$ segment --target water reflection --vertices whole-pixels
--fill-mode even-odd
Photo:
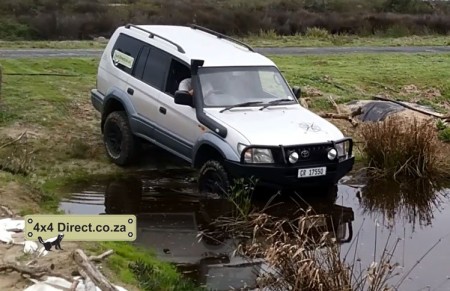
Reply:
[[[135,214],[137,218],[137,245],[147,247],[153,250],[159,259],[173,263],[187,276],[199,284],[214,290],[229,290],[233,288],[239,289],[245,286],[255,287],[257,276],[268,269],[263,260],[250,260],[234,255],[239,240],[227,234],[215,230],[212,225],[220,217],[229,217],[236,213],[234,206],[229,200],[201,196],[195,192],[196,186],[183,170],[172,169],[161,173],[153,171],[112,179],[101,186],[96,183],[94,189],[78,191],[60,205],[63,209],[72,213],[80,213]],[[354,216],[352,208],[336,205],[337,187],[325,195],[319,193],[299,195],[279,195],[274,198],[263,195],[253,195],[252,205],[258,209],[263,209],[267,214],[282,218],[296,218],[309,207],[313,208],[315,214],[328,214],[319,230],[330,232],[343,244],[351,241],[353,234],[352,223]]]
[[[443,186],[439,183],[423,179],[406,181],[400,183],[393,181],[368,180],[366,185],[361,190],[358,197],[365,214],[379,218],[385,225],[392,226],[399,222],[403,225],[410,224],[413,230],[417,224],[422,227],[423,226],[431,225],[433,220],[435,211],[439,211],[441,205],[445,202],[448,195],[443,190]]]

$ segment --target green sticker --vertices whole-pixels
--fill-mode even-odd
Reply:
[[[130,69],[132,68],[134,60],[134,58],[126,54],[119,51],[115,50],[113,56],[113,61],[116,65],[119,64],[120,64]]]

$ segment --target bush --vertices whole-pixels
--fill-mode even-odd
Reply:
[[[363,125],[361,132],[365,142],[364,147],[364,152],[371,168],[375,170],[383,176],[394,177],[394,180],[397,176],[431,178],[441,170],[439,166],[440,161],[438,155],[440,149],[435,129],[435,125],[427,122],[420,122],[416,119],[410,120],[406,120],[402,118],[390,118],[383,122],[371,123]]]
[[[164,24],[185,25],[193,22],[227,34],[242,35],[257,34],[261,31],[269,31],[281,35],[307,34],[313,37],[328,37],[328,34],[360,34],[369,35],[378,34],[395,36],[409,34],[419,34],[434,33],[447,34],[450,30],[450,3],[435,3],[432,7],[424,1],[394,0],[365,1],[359,0],[307,0],[303,1],[293,0],[275,0],[253,1],[235,0],[231,1],[219,0],[154,0],[150,2],[142,0],[130,1],[121,5],[111,5],[106,1],[97,0],[87,1],[70,0],[62,1],[43,1],[16,0],[0,2],[0,17],[8,20],[0,21],[3,27],[0,38],[28,38],[37,37],[43,39],[74,39],[91,38],[95,36],[109,36],[117,26],[130,22],[138,24]]]
[[[330,37],[330,33],[326,29],[314,27],[310,28],[308,27],[306,30],[305,35],[306,37],[313,38],[325,39]]]
[[[450,127],[448,127],[439,131],[439,139],[443,141],[444,142],[450,142]]]

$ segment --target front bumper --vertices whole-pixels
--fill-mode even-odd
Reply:
[[[249,146],[242,150],[240,162],[225,160],[225,166],[229,174],[235,178],[253,178],[258,180],[259,184],[263,184],[285,188],[296,188],[316,186],[326,186],[331,184],[335,184],[343,177],[352,170],[355,160],[352,153],[353,149],[353,142],[351,138],[346,138],[336,141],[332,141],[324,143],[286,146],[274,146],[268,147],[260,145],[255,145]],[[266,164],[246,163],[244,157],[244,152],[251,148],[270,148],[274,157],[274,164]],[[326,167],[326,175],[320,176],[298,178],[299,169],[317,168],[315,167]],[[347,145],[345,152],[346,154],[333,160],[327,159],[327,152],[332,148],[337,149],[337,145],[342,143]],[[294,151],[300,153],[307,150],[308,154],[305,158],[300,158],[296,163],[292,164],[287,159],[288,155]]]
[[[339,180],[352,170],[354,163],[354,156],[343,161],[331,164],[316,164],[300,165],[293,167],[288,167],[276,165],[267,165],[245,164],[239,162],[229,161],[225,161],[226,170],[234,177],[245,178],[254,178],[258,180],[258,183],[270,186],[286,188],[295,188],[319,186],[324,186],[332,184],[336,184]],[[324,165],[327,168],[326,175],[314,177],[298,178],[298,170],[306,168],[323,167]]]

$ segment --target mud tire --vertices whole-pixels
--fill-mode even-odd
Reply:
[[[214,160],[209,160],[204,163],[200,170],[198,182],[198,189],[200,193],[214,193],[224,197],[228,196],[228,192],[230,187],[230,179],[228,174],[220,161]]]
[[[130,165],[135,159],[138,148],[138,140],[132,133],[129,125],[127,116],[124,111],[114,111],[108,115],[105,121],[103,131],[103,138],[104,144],[108,158],[117,165],[122,166]]]

